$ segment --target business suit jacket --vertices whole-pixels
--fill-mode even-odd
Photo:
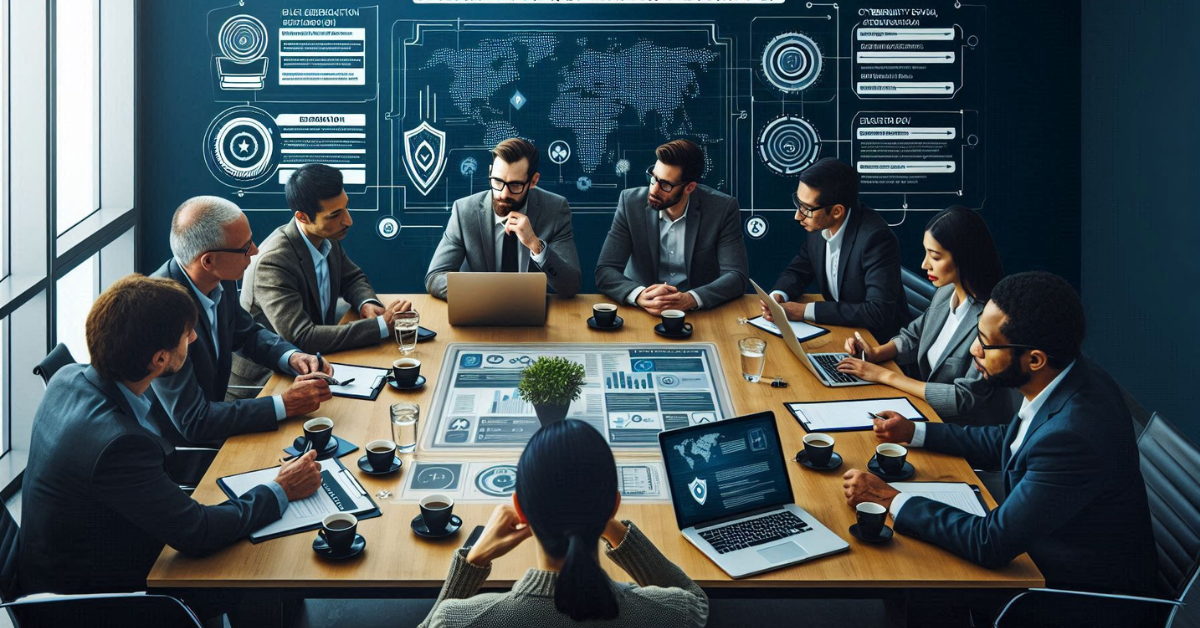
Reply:
[[[430,263],[425,280],[427,293],[441,299],[446,299],[447,273],[460,271],[475,272],[496,272],[495,213],[492,207],[491,189],[455,201],[446,229]],[[527,203],[522,211],[528,218],[535,234],[546,243],[546,256],[541,266],[530,260],[529,271],[545,272],[549,286],[560,296],[573,298],[581,288],[581,268],[573,235],[570,207],[565,197],[534,187],[529,190]]]
[[[52,379],[34,418],[28,464],[22,484],[23,518],[19,541],[19,580],[24,593],[46,592],[75,593],[145,589],[146,577],[164,544],[190,555],[202,555],[226,546],[280,517],[279,501],[267,486],[256,487],[244,496],[212,506],[201,505],[186,494],[167,475],[164,465],[172,445],[140,425],[116,383],[101,377],[90,365],[66,365]]]
[[[895,522],[896,531],[926,540],[987,568],[1000,567],[1027,551],[1050,584],[1071,588],[1145,594],[1153,592],[1156,556],[1147,501],[1131,419],[1114,381],[1097,366],[1081,356],[1031,420],[1023,443],[1015,457],[1009,453],[1020,423],[1016,418],[1006,426],[969,427],[928,423],[924,447],[932,451],[986,460],[1001,468],[1007,497],[1003,504],[983,518],[925,498],[913,496],[903,505]]]
[[[815,278],[825,301],[814,303],[814,318],[817,323],[866,328],[879,340],[893,337],[908,320],[907,302],[901,280],[898,240],[886,222],[873,210],[865,206],[852,208],[849,218],[842,228],[846,230],[842,241],[838,265],[839,299],[833,300],[825,270],[825,258],[827,243],[820,233],[809,233],[798,253],[781,275],[773,289],[784,292],[792,299],[799,298]]]
[[[273,369],[285,353],[298,348],[254,321],[239,303],[236,282],[230,281],[222,282],[223,296],[217,307],[217,339],[220,346],[219,356],[214,350],[211,327],[208,318],[194,292],[184,271],[173,258],[154,272],[152,276],[172,278],[181,284],[194,301],[199,313],[196,329],[197,339],[189,346],[188,357],[183,366],[174,376],[156,378],[151,386],[171,425],[188,443],[205,443],[223,440],[235,434],[276,430],[277,424],[273,399],[266,397],[223,402],[232,371],[232,356],[235,351],[256,364]]]
[[[910,371],[925,383],[925,399],[942,419],[954,423],[974,425],[1004,425],[1013,418],[1019,406],[1014,403],[1014,391],[1010,389],[997,389],[975,368],[970,349],[977,335],[977,320],[986,303],[970,300],[964,318],[956,330],[939,363],[931,367],[927,358],[930,348],[941,332],[950,314],[949,309],[955,286],[951,284],[938,289],[925,312],[902,329],[894,340],[898,350],[895,360],[899,365],[908,366]]]
[[[330,301],[328,309],[321,311],[319,290],[312,255],[295,221],[291,220],[277,229],[263,242],[245,275],[240,298],[241,304],[257,322],[308,353],[328,353],[378,344],[381,339],[378,320],[364,319],[341,325],[336,321],[337,300],[340,296],[357,309],[366,301],[379,301],[366,275],[347,255],[341,243],[333,240],[327,258],[329,271]]]
[[[741,219],[737,199],[699,184],[689,198],[685,236],[685,265],[688,280],[675,287],[682,291],[694,291],[700,298],[703,309],[713,308],[745,293],[748,276],[747,254],[741,231]],[[620,196],[613,222],[598,259],[595,277],[597,288],[611,299],[622,304],[633,290],[659,283],[660,247],[660,211],[650,208],[648,203],[649,187],[626,189]]]

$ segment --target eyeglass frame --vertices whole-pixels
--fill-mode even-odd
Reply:
[[[650,186],[654,186],[656,182],[661,190],[666,193],[671,193],[676,187],[685,186],[693,182],[692,181],[676,182],[660,178],[653,174],[653,166],[649,166],[646,170],[647,180]]]
[[[489,177],[490,188],[495,192],[499,192],[506,188],[507,188],[509,192],[515,195],[524,193],[526,191],[526,187],[532,180],[532,176],[523,181],[506,181],[497,177]],[[512,189],[514,185],[520,185],[522,189],[518,190]],[[501,187],[496,189],[495,185],[496,182],[501,183]]]
[[[836,203],[813,208],[809,208],[799,200],[798,193],[794,192],[791,195],[791,199],[797,211],[807,218],[810,218],[823,209],[828,209],[838,204]]]
[[[242,255],[244,257],[250,257],[249,253],[252,248],[254,248],[254,244],[252,240],[245,247],[239,248],[219,248],[206,250],[205,253],[234,253]]]
[[[981,336],[981,331],[977,330],[975,342],[979,344],[984,351],[1000,349],[1021,349],[1025,351],[1040,350],[1049,357],[1053,357],[1042,348],[1030,345],[1022,344],[988,344],[984,343]]]

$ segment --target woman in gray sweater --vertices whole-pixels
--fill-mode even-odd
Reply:
[[[620,503],[615,462],[604,437],[584,422],[568,419],[545,426],[533,436],[519,460],[514,504],[497,506],[477,543],[470,550],[460,549],[455,555],[441,593],[421,628],[494,627],[549,628],[561,626],[638,627],[652,625],[657,628],[705,626],[709,602],[702,589],[657,549],[632,522],[613,519]],[[490,573],[491,562],[511,551],[531,536],[536,538],[539,567],[530,569],[507,593],[476,594]],[[598,544],[602,537],[606,545],[605,555],[627,572],[638,584],[614,584],[599,565]]]

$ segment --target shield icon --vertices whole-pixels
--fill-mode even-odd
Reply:
[[[427,121],[422,121],[420,125],[404,133],[404,165],[409,177],[422,195],[426,197],[443,174],[447,162],[446,155],[446,136],[444,132],[429,125]]]
[[[704,505],[707,498],[707,483],[705,479],[695,478],[689,485],[690,494],[700,505]]]

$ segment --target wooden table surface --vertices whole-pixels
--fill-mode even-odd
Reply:
[[[796,501],[851,545],[847,552],[740,580],[732,580],[680,535],[670,503],[622,503],[618,517],[633,520],[664,553],[703,587],[970,588],[1022,588],[1044,586],[1044,579],[1026,554],[999,570],[985,570],[932,545],[898,534],[890,544],[870,545],[855,540],[847,530],[856,520],[842,493],[842,473],[852,468],[864,469],[876,443],[871,432],[836,433],[836,449],[846,461],[838,471],[820,473],[790,462],[789,470]],[[448,539],[430,542],[413,535],[408,523],[419,513],[417,503],[377,499],[383,515],[358,524],[369,545],[362,555],[343,562],[322,561],[311,549],[314,533],[301,533],[253,545],[246,539],[206,558],[189,558],[165,547],[147,580],[152,588],[239,587],[264,588],[438,588],[445,579],[452,553],[475,526],[485,524],[494,503],[457,503],[454,510],[464,521],[463,531]],[[452,328],[448,323],[445,303],[426,295],[406,296],[421,314],[421,325],[438,332],[437,339],[418,345],[416,355],[429,382],[421,391],[401,394],[386,385],[375,402],[334,397],[311,416],[287,418],[276,432],[243,435],[227,440],[194,496],[202,503],[217,504],[226,498],[215,482],[218,477],[276,465],[282,449],[301,433],[301,424],[312,416],[330,416],[336,421],[335,432],[362,446],[372,439],[390,438],[389,405],[400,400],[414,400],[428,412],[446,348],[450,342],[669,342],[652,332],[658,318],[625,305],[618,310],[626,325],[618,332],[597,332],[586,327],[592,304],[607,299],[589,294],[565,301],[552,296],[547,324],[540,328]],[[781,340],[736,320],[759,315],[758,297],[749,296],[714,310],[688,313],[696,331],[690,341],[716,344],[737,415],[773,409],[787,458],[801,448],[804,431],[783,406],[784,402],[898,396],[904,393],[884,386],[825,388],[802,367]],[[908,457],[917,470],[914,481],[963,481],[979,483],[966,461],[912,448]],[[414,452],[398,475],[375,477],[361,472],[355,464],[363,449],[341,459],[372,495],[384,488],[398,496],[414,459],[472,459],[470,453]],[[764,381],[754,385],[741,378],[737,338],[759,335],[768,341]],[[532,541],[495,562],[488,586],[508,587],[536,562]],[[374,347],[330,355],[333,361],[385,367],[400,355],[393,340]],[[853,329],[832,327],[830,333],[806,343],[807,350],[840,351]],[[292,378],[275,375],[262,394],[282,393]],[[604,558],[600,561],[615,580],[628,581],[629,577]],[[790,388],[771,388],[768,383],[771,376],[785,376]],[[939,419],[924,401],[913,399],[917,407],[934,421]],[[422,416],[422,430],[432,424],[428,417]]]

